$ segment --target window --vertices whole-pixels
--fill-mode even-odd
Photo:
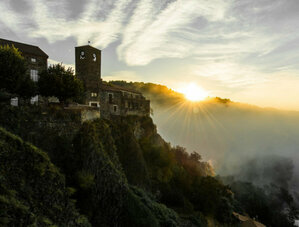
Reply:
[[[92,92],[91,95],[91,97],[97,97],[97,93]]]
[[[36,63],[36,58],[31,58],[31,62],[34,63]]]
[[[33,81],[36,82],[38,81],[38,70],[35,70],[31,69],[30,72],[30,76]]]
[[[117,112],[117,105],[114,105],[113,108],[114,112]]]
[[[86,52],[82,51],[80,53],[80,59],[85,59],[85,53]]]
[[[11,98],[11,105],[14,106],[18,106],[18,97],[14,97],[16,98]]]
[[[89,102],[89,106],[96,107],[100,107],[99,102]]]
[[[109,93],[108,95],[109,99],[109,103],[112,104],[113,102],[113,94]]]
[[[30,101],[31,104],[37,104],[38,102],[38,95],[37,95],[33,97],[32,97]]]

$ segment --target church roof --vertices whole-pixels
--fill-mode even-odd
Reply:
[[[0,45],[7,45],[12,46],[12,45],[17,48],[20,52],[24,53],[31,54],[39,56],[46,57],[48,58],[48,55],[37,46],[21,43],[9,40],[1,39],[0,37]]]

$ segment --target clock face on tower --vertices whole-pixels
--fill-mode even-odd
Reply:
[[[93,56],[93,61],[96,61],[96,54],[95,53],[91,56]]]
[[[86,52],[82,51],[80,53],[80,59],[85,59],[85,53]]]

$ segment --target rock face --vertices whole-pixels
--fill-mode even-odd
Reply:
[[[149,184],[148,174],[138,139],[148,136],[152,130],[146,124],[153,125],[149,118],[142,118],[138,117],[124,118],[119,116],[112,120],[99,119],[82,123],[80,117],[58,110],[25,109],[8,107],[8,109],[2,108],[0,112],[2,116],[10,116],[9,121],[0,118],[0,124],[43,150],[39,149],[2,129],[0,135],[0,212],[5,214],[0,221],[0,226],[15,226],[21,224],[26,226],[36,222],[40,226],[52,225],[63,226],[89,226],[89,222],[94,226],[159,226],[167,219],[169,223],[177,223],[177,217],[175,212],[157,202],[144,191],[137,188],[132,188],[130,184],[145,186]],[[76,209],[71,201],[75,201]]]
[[[84,218],[79,216],[72,201],[70,200],[68,190],[65,185],[64,177],[50,161],[47,154],[28,143],[23,142],[21,139],[0,128],[0,214],[1,212],[0,223],[1,226],[26,226],[30,225],[45,226],[51,225],[64,226],[89,226],[88,221]]]

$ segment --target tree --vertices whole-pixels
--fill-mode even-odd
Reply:
[[[0,46],[0,82],[1,80],[0,87],[1,93],[9,93],[13,97],[17,96],[24,98],[29,98],[37,94],[36,83],[31,80],[30,76],[26,72],[26,63],[20,52],[14,46],[10,47],[8,46]]]
[[[51,65],[47,70],[42,72],[38,81],[39,91],[40,95],[48,97],[53,96],[58,97],[59,101],[63,103],[71,99],[77,101],[82,97],[83,93],[83,85],[81,81],[75,77],[72,69],[70,68],[66,69],[62,64],[57,64],[55,65]]]

